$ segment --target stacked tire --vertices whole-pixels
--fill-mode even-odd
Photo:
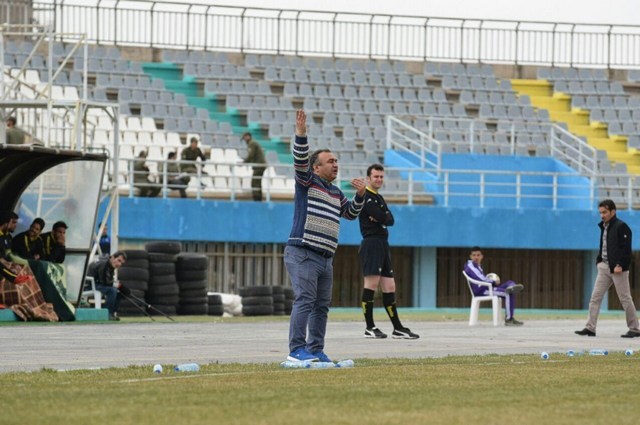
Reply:
[[[271,286],[253,286],[249,287],[240,288],[239,294],[242,298],[242,311],[245,316],[255,316],[270,315],[274,314],[274,309],[273,290]]]
[[[224,306],[222,300],[222,296],[218,294],[210,294],[207,296],[208,304],[208,315],[217,316],[222,316],[224,313]]]
[[[273,286],[272,289],[273,306],[274,312],[273,310],[273,315],[277,316],[281,316],[285,315],[285,300],[284,287],[280,286]]]
[[[145,245],[146,251],[148,252],[149,270],[149,284],[147,296],[147,302],[157,310],[150,309],[149,313],[156,315],[163,313],[167,315],[175,315],[177,306],[179,301],[179,289],[176,277],[176,265],[177,255],[181,250],[181,246],[180,242],[164,241],[150,242]]]
[[[181,315],[207,315],[209,310],[207,269],[208,271],[208,258],[204,255],[184,253],[177,256],[176,269],[176,274],[179,290],[179,303],[177,307],[177,313]]]
[[[144,303],[148,289],[149,271],[148,253],[144,250],[126,250],[127,259],[124,265],[118,269],[118,280],[131,291],[129,298],[125,298],[121,300],[118,310],[118,314],[123,317],[134,316],[141,316],[145,315],[145,307]],[[142,300],[136,302],[136,298]]]

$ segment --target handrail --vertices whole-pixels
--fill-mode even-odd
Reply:
[[[411,205],[422,199],[431,198],[430,203],[440,206],[472,205],[480,208],[498,205],[502,208],[593,209],[594,202],[604,196],[611,196],[619,205],[619,209],[640,208],[640,190],[635,189],[637,182],[627,174],[617,173],[595,173],[479,170],[458,169],[385,167],[386,183],[381,192],[386,197]],[[253,178],[246,168],[256,164],[222,161],[174,161],[181,165],[196,164],[199,170],[191,175],[190,196],[200,200],[213,193],[213,197],[223,197],[233,200],[250,198],[251,190],[249,185],[243,184],[239,180]],[[134,181],[133,163],[139,159],[127,159],[127,168],[123,174],[127,183],[119,187],[131,196],[135,196],[135,187],[161,187],[158,197],[167,198],[177,186],[168,182],[177,175],[169,175],[162,171],[167,160],[145,159],[146,164],[151,166],[155,181],[130,184]],[[267,171],[262,178],[264,196],[270,202],[275,194],[278,198],[293,199],[293,166],[289,164],[267,165]],[[349,182],[353,176],[364,175],[366,169],[362,165],[341,164],[339,178],[333,183],[352,193]],[[230,179],[231,183],[223,187],[208,187],[214,177]],[[273,179],[288,180],[291,184],[286,187],[275,188]],[[208,164],[218,167],[215,175],[208,175],[202,171]],[[224,166],[226,171],[221,171],[219,166]]]
[[[194,3],[175,3],[140,0],[123,0],[106,4],[98,1],[76,0],[35,0],[33,15],[38,22],[52,22],[59,31],[86,32],[90,40],[95,43],[194,49],[218,49],[242,52],[263,52],[300,55],[328,55],[332,57],[355,57],[418,60],[441,60],[461,62],[583,66],[601,66],[609,68],[627,68],[640,66],[640,54],[627,47],[640,44],[638,26],[557,22],[462,19],[443,17],[395,16],[342,12],[275,9]],[[100,16],[112,17],[113,28],[105,28],[98,25]],[[157,31],[159,25],[170,27],[172,31]],[[206,31],[193,32],[193,28],[206,28]],[[115,16],[119,21],[116,29]]]
[[[441,164],[441,154],[442,152],[441,143],[429,135],[415,128],[401,120],[388,114],[387,119],[387,149],[399,150],[408,153],[418,160],[420,168],[434,168],[439,169]]]

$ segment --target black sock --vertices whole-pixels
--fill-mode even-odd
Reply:
[[[383,293],[383,304],[388,315],[393,325],[394,329],[399,329],[403,327],[398,316],[395,299],[395,292],[390,293]]]
[[[375,327],[373,316],[373,311],[374,299],[375,291],[365,288],[362,294],[362,308],[366,323],[366,328],[371,328]]]

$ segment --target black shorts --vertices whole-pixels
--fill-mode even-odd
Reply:
[[[365,238],[361,243],[359,251],[359,256],[363,274],[365,276],[371,276],[373,275],[394,278],[389,245],[387,240],[378,238]]]

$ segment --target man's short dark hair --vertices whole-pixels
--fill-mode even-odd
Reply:
[[[604,199],[606,200],[603,200],[599,203],[598,208],[603,207],[609,210],[610,211],[616,211],[616,206],[613,200],[609,199]]]
[[[252,134],[249,132],[245,132],[242,136],[243,140],[245,138],[243,137],[249,136],[249,138],[252,138]]]
[[[122,251],[115,251],[111,256],[112,258],[123,257],[123,258],[125,261],[127,260],[127,256],[126,252]]]
[[[371,174],[372,169],[373,170],[380,171],[384,171],[384,169],[383,165],[378,163],[374,163],[367,168],[367,176],[368,178]]]
[[[11,215],[12,211],[6,210],[2,210],[4,211],[0,211],[0,225],[6,224],[7,223],[11,221]]]
[[[63,221],[58,221],[53,224],[52,230],[57,230],[55,229],[61,228],[68,229],[68,228],[67,224]]]
[[[45,221],[41,218],[38,217],[33,220],[32,225],[35,224],[39,224],[41,230],[44,229],[45,225]]]
[[[198,143],[198,139],[196,137],[192,137],[190,140],[190,143],[196,143],[196,144]]]
[[[167,158],[170,159],[172,159],[176,157],[176,152],[174,151],[170,151],[168,154]]]
[[[11,123],[12,126],[15,126],[17,122],[16,118],[12,116],[9,116],[6,121],[7,123]]]
[[[318,163],[319,159],[318,159],[320,154],[325,152],[329,152],[330,154],[331,150],[329,149],[321,149],[314,151],[311,155],[309,159],[309,163],[311,167],[312,167]]]
[[[482,251],[480,247],[478,246],[473,246],[470,251],[471,253],[474,252],[478,251]]]

